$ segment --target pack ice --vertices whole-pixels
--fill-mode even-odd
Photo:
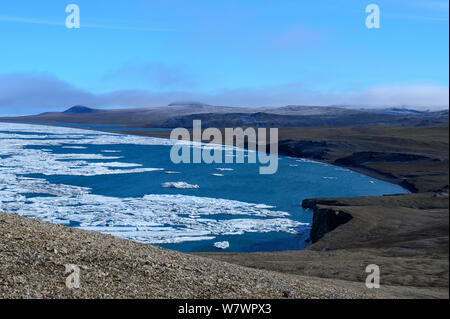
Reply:
[[[173,145],[174,141],[163,139],[123,135],[67,128],[36,125],[0,123],[0,210],[59,224],[105,233],[140,242],[152,244],[205,240],[211,240],[220,235],[241,235],[247,232],[270,232],[275,231],[295,233],[294,228],[300,225],[306,225],[290,219],[288,213],[274,210],[268,206],[230,200],[180,195],[162,195],[150,194],[137,198],[120,198],[103,196],[91,193],[90,188],[61,184],[53,184],[44,179],[24,177],[28,174],[89,176],[136,173],[158,171],[164,168],[144,167],[139,164],[128,163],[119,161],[125,156],[122,152],[108,150],[107,146],[124,144],[135,145]],[[88,145],[105,145],[104,154],[93,154],[86,151]],[[67,150],[77,150],[83,153],[73,153],[57,154],[52,152],[51,146],[59,146]],[[223,214],[237,217],[223,220],[217,216]],[[174,186],[187,186],[184,184],[178,184]],[[88,161],[94,159],[99,162]]]

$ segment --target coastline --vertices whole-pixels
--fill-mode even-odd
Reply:
[[[301,131],[296,134],[296,138],[292,139],[292,132],[284,133],[283,131],[288,131],[294,128],[279,128],[280,132],[279,144],[279,155],[300,159],[305,159],[323,163],[347,169],[380,180],[399,185],[410,192],[415,193],[433,191],[440,191],[448,186],[448,171],[447,174],[447,181],[436,186],[437,182],[430,186],[424,186],[418,185],[407,177],[400,176],[396,174],[395,170],[390,169],[384,170],[373,167],[362,165],[357,162],[351,164],[341,161],[353,153],[358,153],[358,148],[361,148],[363,152],[365,147],[356,147],[353,152],[350,145],[340,145],[340,143],[334,143],[327,144],[329,136],[322,134],[328,130],[333,130],[337,127],[328,128],[297,128]],[[170,131],[164,130],[140,131],[136,129],[131,131],[124,130],[120,131],[106,130],[103,132],[141,136],[146,136],[158,138],[170,138]],[[448,131],[448,122],[445,122],[440,125],[431,126],[444,132]],[[378,150],[375,144],[368,152],[384,154],[384,149]],[[301,150],[304,141],[306,144],[315,143],[319,145],[305,145],[306,151]],[[369,126],[368,129],[383,129],[383,126]],[[440,158],[446,160],[448,165],[448,156],[440,154]],[[312,130],[302,137],[303,131]],[[314,136],[317,131],[323,131],[321,134]],[[406,127],[405,130],[414,129],[413,127]],[[339,154],[341,148],[346,150]],[[355,127],[358,130],[365,127]],[[430,157],[430,161],[435,160],[435,158]],[[408,162],[401,160],[397,163]],[[447,134],[447,148],[448,146],[448,132]],[[409,151],[402,149],[401,152]],[[441,135],[446,133],[439,132]],[[349,127],[343,127],[344,130]],[[207,140],[202,142],[208,143]]]
[[[363,281],[366,266],[370,264],[380,265],[384,274],[383,280],[385,284],[446,289],[448,298],[449,275],[448,268],[449,229],[448,182],[448,121],[438,125],[423,127],[374,126],[347,128],[281,128],[280,155],[304,158],[349,169],[368,176],[399,185],[411,192],[411,194],[368,197],[305,199],[302,204],[306,208],[313,209],[314,221],[311,235],[313,244],[300,251],[292,251],[249,253],[195,253],[198,255],[254,268],[293,274],[354,281]],[[163,137],[167,132],[134,132],[125,133],[157,137]],[[363,158],[360,163],[353,160]],[[362,161],[369,156],[369,161]]]
[[[348,169],[355,172],[380,180],[390,183],[399,185],[409,192],[414,193],[418,192],[418,190],[415,186],[388,173],[384,173],[376,170],[362,167],[352,166],[342,164],[330,159],[321,159],[305,156],[297,156],[290,151],[286,150],[279,150],[279,155],[280,155],[297,159],[304,159]],[[163,129],[159,130],[158,127],[151,131],[141,131],[137,128],[134,130],[126,130],[126,125],[120,126],[122,130],[116,130],[92,128],[66,125],[58,125],[58,123],[53,124],[49,123],[15,122],[3,122],[8,123],[26,124],[48,126],[65,127],[83,130],[127,135],[131,135],[166,139],[170,139],[170,130],[161,128]],[[205,141],[201,141],[204,143],[209,143]]]
[[[388,178],[387,174],[383,174],[373,170],[347,165],[343,165],[336,161],[299,156],[290,150],[282,149],[277,154],[295,159],[303,159],[318,163],[322,163],[351,170],[364,175],[401,186],[406,190],[412,193],[417,192],[417,190],[414,186],[397,179]],[[140,136],[166,139],[170,139],[170,131],[165,129],[161,130],[155,129],[143,131],[118,131],[106,129],[91,128],[86,125],[80,127],[75,124],[69,123],[66,125],[52,125],[48,123],[17,123],[20,124],[24,124],[48,126],[65,127],[87,131],[92,131],[128,135]],[[329,219],[317,218],[319,215],[315,206],[306,204],[310,199],[303,199],[302,204],[303,208],[312,209],[314,213],[314,216],[310,238],[313,244],[314,243],[324,236],[325,233],[331,231],[335,228],[351,219],[351,217],[344,219],[331,227],[325,227],[327,231],[323,231],[324,228],[317,223],[329,223]],[[322,230],[317,233],[317,229],[322,229]],[[208,142],[202,141],[202,143],[208,143]],[[334,217],[332,213],[330,217]],[[226,145],[224,142],[222,145]],[[406,188],[403,184],[406,184]],[[334,221],[330,223],[336,223]]]
[[[420,287],[442,292],[446,290],[447,294],[440,294],[439,298],[448,298],[448,156],[444,154],[448,148],[448,133],[442,133],[435,146],[433,139],[428,143],[425,155],[429,156],[430,160],[408,163],[396,162],[387,168],[395,171],[382,172],[386,181],[396,180],[398,184],[405,182],[412,185],[411,194],[374,197],[319,199],[310,199],[303,202],[304,207],[313,209],[315,215],[323,226],[329,223],[327,215],[348,214],[352,218],[344,218],[345,222],[323,228],[312,245],[304,250],[262,253],[203,253],[193,254],[247,267],[294,275],[362,283],[364,276],[364,267],[369,264],[381,264],[385,274],[383,284],[406,287]],[[336,162],[336,158],[347,158],[345,152],[338,152],[339,157],[331,146],[342,147],[341,143],[331,144],[336,141],[332,140],[325,145],[333,156],[313,160],[340,166],[363,173],[367,171],[366,175],[378,178],[372,167],[352,167]],[[414,175],[409,166],[422,170],[429,164],[447,167],[446,173],[440,176],[432,170],[424,175]],[[112,133],[121,133],[144,136],[161,137],[168,132],[120,132],[108,131]],[[292,149],[303,141],[290,141],[290,147],[283,150],[280,155],[291,156]],[[296,149],[296,155],[306,155],[305,149]],[[403,178],[404,165],[409,177]],[[402,144],[402,152],[407,152],[406,147]],[[444,132],[445,128],[438,127],[439,132]],[[318,153],[316,149],[307,151],[311,153]],[[432,161],[439,157],[441,162]],[[419,145],[424,143],[419,138]],[[373,152],[373,148],[368,147],[369,151]],[[415,148],[412,153],[419,153]],[[380,154],[381,147],[377,150]]]

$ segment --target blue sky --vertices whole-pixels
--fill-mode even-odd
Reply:
[[[50,110],[62,110],[74,104],[86,104],[97,107],[131,107],[160,106],[178,100],[197,100],[216,105],[271,106],[294,104],[322,105],[347,104],[364,106],[409,105],[430,108],[448,106],[449,50],[448,0],[326,0],[310,1],[290,0],[278,1],[256,0],[140,0],[118,1],[94,0],[44,0],[38,1],[16,0],[0,2],[0,114],[21,114]],[[381,10],[381,29],[367,29],[365,23],[366,18],[365,7],[372,2],[378,4]],[[66,6],[73,2],[80,7],[81,29],[66,29]]]

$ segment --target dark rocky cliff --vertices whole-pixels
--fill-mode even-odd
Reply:
[[[349,214],[339,210],[328,207],[322,207],[317,204],[332,204],[332,201],[326,203],[322,200],[307,199],[302,202],[302,206],[305,208],[311,209],[314,211],[312,228],[311,229],[310,236],[312,243],[316,243],[318,241],[328,233],[334,230],[339,226],[344,224],[351,220],[353,217]]]

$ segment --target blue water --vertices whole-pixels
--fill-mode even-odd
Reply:
[[[278,172],[273,175],[259,175],[259,164],[173,164],[169,157],[171,146],[165,145],[168,140],[160,140],[44,126],[0,123],[0,210],[70,226],[109,233],[122,237],[185,252],[219,251],[213,244],[220,241],[227,241],[231,244],[227,251],[241,252],[294,250],[306,247],[312,220],[312,211],[303,209],[300,205],[305,198],[362,196],[407,193],[400,186],[377,180],[349,170],[325,164],[280,156]],[[169,182],[183,182],[200,187],[193,189],[165,188],[161,185]],[[113,167],[112,162],[121,166],[127,163],[135,164],[134,169],[125,167]],[[253,207],[244,203],[263,204],[274,208]],[[107,128],[80,125],[94,130]],[[220,171],[215,168],[230,168],[232,171]],[[181,174],[166,174],[170,170]],[[156,168],[164,169],[160,170],[141,171]],[[291,215],[285,217],[281,211]],[[100,159],[87,159],[94,156]],[[299,222],[304,224],[295,227]]]
[[[43,178],[54,184],[65,184],[92,188],[91,193],[106,196],[122,198],[129,197],[141,197],[147,194],[180,194],[200,197],[219,198],[275,206],[276,210],[285,211],[292,215],[288,218],[306,223],[312,223],[312,212],[301,207],[302,200],[307,198],[360,196],[405,193],[406,191],[398,186],[374,179],[346,169],[320,163],[305,161],[300,163],[297,159],[279,156],[279,171],[273,175],[259,175],[259,164],[173,164],[169,157],[170,147],[159,145],[117,145],[107,145],[107,150],[118,150],[120,156],[125,156],[119,162],[137,163],[147,167],[163,168],[167,171],[180,171],[181,175],[168,175],[163,171],[129,174],[90,176],[69,176],[65,175],[47,176],[36,174],[28,176]],[[218,236],[213,240],[206,240],[173,244],[160,244],[160,246],[185,252],[218,251],[212,244],[218,241],[230,241],[230,247],[227,251],[243,252],[289,250],[301,249],[305,247],[309,232],[309,227],[301,226],[296,234],[280,232],[260,233],[247,233],[243,235]],[[65,149],[60,146],[45,146],[54,153],[84,153],[100,154],[106,147],[101,145],[83,145],[87,149]],[[199,185],[200,189],[180,189],[162,188],[161,183],[180,181]],[[240,217],[225,215],[215,215],[207,218],[227,219]],[[214,168],[232,168],[234,171],[218,171]],[[215,173],[225,174],[223,177],[211,176]],[[41,148],[36,146],[30,146],[26,148]],[[99,160],[87,160],[91,162],[99,162]]]

